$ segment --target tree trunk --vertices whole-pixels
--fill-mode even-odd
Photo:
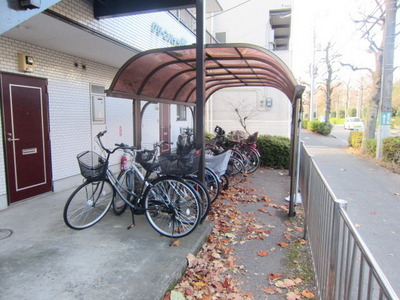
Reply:
[[[375,60],[376,66],[375,70],[372,75],[372,88],[371,93],[368,100],[368,112],[366,120],[362,146],[362,151],[366,153],[366,140],[375,138],[376,125],[378,114],[380,99],[381,91],[382,64],[382,51],[380,51],[375,54]]]

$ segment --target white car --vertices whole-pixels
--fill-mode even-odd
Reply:
[[[360,118],[356,117],[348,117],[345,119],[344,128],[346,130],[352,130],[363,131],[364,129],[364,125]]]

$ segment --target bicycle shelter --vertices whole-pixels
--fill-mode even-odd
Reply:
[[[154,49],[142,52],[129,59],[118,71],[110,87],[107,91],[107,95],[122,98],[132,99],[134,103],[134,120],[135,146],[140,146],[141,136],[141,109],[140,102],[143,100],[151,102],[179,104],[192,106],[196,109],[197,103],[203,104],[213,93],[224,88],[231,87],[255,86],[262,87],[273,87],[283,92],[292,104],[292,135],[290,172],[292,176],[291,196],[297,193],[295,186],[297,178],[297,158],[300,104],[304,87],[298,85],[292,73],[282,60],[270,51],[256,45],[236,43],[238,44],[212,44],[204,46],[204,92],[204,101],[197,101],[196,81],[198,60],[196,54],[196,45],[174,47],[170,48]],[[203,132],[203,115],[195,114],[195,134]],[[200,141],[198,147],[204,147],[204,137],[195,139]]]

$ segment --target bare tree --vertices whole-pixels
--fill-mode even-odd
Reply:
[[[246,133],[250,135],[249,131],[247,129],[247,121],[255,117],[259,114],[259,112],[257,108],[257,103],[253,101],[249,101],[248,99],[241,99],[238,101],[226,101],[226,104],[232,108],[234,113],[234,114],[233,118],[238,120],[240,124]]]
[[[382,54],[383,44],[382,33],[384,25],[384,19],[385,13],[384,9],[377,0],[375,0],[377,6],[371,14],[360,13],[361,18],[358,20],[354,20],[355,23],[360,25],[359,30],[362,34],[362,38],[368,41],[369,45],[369,52],[374,55],[375,63],[375,70],[365,67],[358,67],[348,63],[342,63],[343,66],[348,66],[354,71],[367,70],[371,76],[371,87],[370,94],[368,97],[366,122],[363,141],[375,138],[376,122],[378,114],[381,91],[382,63]],[[365,142],[363,148],[365,147]]]
[[[325,54],[324,61],[324,65],[326,69],[325,77],[323,81],[323,85],[320,87],[324,90],[326,102],[325,111],[325,123],[329,125],[329,119],[331,110],[332,96],[334,91],[341,83],[337,82],[338,76],[337,78],[336,73],[340,70],[335,66],[339,63],[338,58],[341,56],[334,49],[334,45],[330,40],[324,50]]]

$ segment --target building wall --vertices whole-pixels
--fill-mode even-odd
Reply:
[[[81,24],[98,32],[111,37],[121,42],[136,48],[142,51],[154,48],[169,47],[173,45],[155,33],[151,31],[154,22],[169,33],[173,32],[173,35],[179,40],[184,39],[188,45],[195,42],[195,38],[191,32],[185,27],[177,23],[176,19],[172,15],[167,12],[162,12],[142,14],[115,18],[110,18],[99,20],[93,19],[93,0],[63,0],[49,9],[55,12],[59,13]]]
[[[212,131],[216,124],[228,131],[233,130],[243,130],[238,118],[231,105],[226,104],[228,98],[230,103],[242,102],[243,99],[252,99],[253,105],[249,101],[249,106],[257,106],[257,103],[266,98],[272,98],[273,104],[271,108],[265,109],[258,108],[258,113],[247,122],[249,127],[249,132],[259,131],[260,134],[267,134],[285,136],[290,137],[291,111],[291,107],[289,99],[277,89],[269,88],[235,89],[224,89],[215,93],[208,102],[207,107],[207,130]],[[291,0],[273,0],[269,1],[261,0],[253,0],[248,2],[244,2],[240,0],[220,0],[219,2],[225,11],[221,14],[216,13],[212,18],[213,22],[212,26],[214,34],[221,32],[226,32],[226,43],[248,43],[257,45],[268,49],[270,28],[269,21],[269,11],[291,6]],[[291,64],[291,52],[290,51],[278,51],[274,52],[289,68]],[[227,9],[238,6],[230,10]]]
[[[99,152],[99,148],[93,140],[94,136],[103,129],[108,131],[103,140],[108,147],[113,147],[114,143],[121,142],[133,144],[132,100],[106,97],[106,124],[93,125],[91,119],[91,107],[90,84],[104,86],[107,90],[118,69],[93,61],[76,57],[41,47],[0,36],[0,72],[8,72],[16,74],[24,74],[18,70],[18,53],[29,53],[35,57],[35,72],[29,75],[48,79],[49,117],[52,171],[54,190],[59,191],[73,187],[82,181],[75,155],[83,151],[92,149]],[[49,8],[54,11],[86,26],[140,50],[172,46],[169,41],[164,40],[161,36],[151,31],[153,21],[167,31],[171,31],[177,36],[186,38],[187,43],[193,43],[196,37],[180,24],[168,12],[141,15],[103,20],[93,20],[92,1],[70,0],[65,0]],[[3,140],[0,140],[0,210],[7,207],[6,185],[3,146]],[[143,136],[158,142],[158,129],[153,120],[148,128],[150,133]],[[118,166],[120,155],[113,155],[111,163]],[[76,61],[86,65],[86,69],[73,66]]]

